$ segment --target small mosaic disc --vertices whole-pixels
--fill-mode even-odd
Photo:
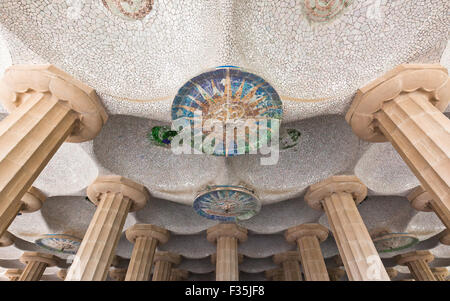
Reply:
[[[387,233],[389,234],[384,234],[377,237],[373,239],[374,244],[378,252],[385,253],[398,251],[409,248],[413,246],[419,242],[418,238],[411,234],[405,233]]]
[[[149,14],[152,9],[153,5],[153,0],[102,0],[104,6],[112,12],[115,15],[127,20],[139,20],[145,18]]]
[[[194,202],[194,210],[200,215],[208,219],[231,222],[242,220],[246,220],[254,216],[260,211],[261,203],[253,193],[253,192],[244,187],[238,186],[211,186],[213,187],[208,187],[206,191],[199,194]]]
[[[194,140],[200,141],[200,145],[194,142],[194,147],[202,152],[219,156],[231,156],[253,152],[270,141],[271,133],[278,131],[282,116],[282,102],[274,88],[261,77],[234,66],[222,66],[210,71],[206,72],[188,81],[178,92],[172,104],[172,120],[177,122],[176,124],[189,124],[192,130]],[[246,127],[242,132],[233,129],[245,123]],[[212,147],[206,152],[205,149],[208,145]],[[216,131],[219,127],[223,130]],[[195,139],[198,135],[201,139]]]
[[[280,133],[280,149],[284,150],[293,148],[293,147],[297,146],[300,140],[301,133],[298,130],[289,128],[287,129],[282,129]]]
[[[178,132],[171,130],[171,128],[167,126],[154,126],[148,134],[147,136],[149,140],[153,145],[165,147],[170,147],[171,142],[174,136],[175,137],[178,133]]]
[[[72,254],[76,254],[77,251],[81,243],[81,239],[70,235],[62,234],[46,234],[37,239],[35,242],[38,246],[57,253]]]

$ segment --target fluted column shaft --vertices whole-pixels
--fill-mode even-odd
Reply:
[[[406,263],[406,265],[409,269],[415,280],[420,281],[436,281],[436,279],[429,266],[425,261],[426,260],[422,260],[418,259],[420,260],[411,261]]]
[[[238,246],[238,242],[237,238],[233,237],[219,237],[217,240],[217,248],[216,271],[216,281],[239,281],[238,256],[238,252],[237,248]]]
[[[433,196],[433,208],[449,229],[450,222],[449,218],[450,204],[450,120],[430,102],[425,92],[418,91],[410,93],[402,94],[391,101],[384,103],[380,110],[374,115],[377,121],[376,125],[399,153],[426,190]]]
[[[357,209],[354,199],[350,193],[342,192],[338,192],[326,197],[322,203],[332,230],[342,259],[348,276],[350,281],[381,280],[390,280],[366,227]]]
[[[329,276],[326,267],[324,259],[321,251],[319,241],[317,237],[311,236],[306,236],[298,238],[297,242],[305,277],[306,281],[330,281]]]
[[[169,281],[170,279],[172,267],[172,263],[168,261],[164,261],[160,260],[162,261],[156,261],[154,269],[152,281]]]
[[[0,225],[0,237],[4,233],[21,209],[23,204],[21,199],[26,192],[61,145],[73,131],[79,115],[62,102],[48,93],[35,93],[27,95],[27,101],[23,103],[4,119],[0,123]]]
[[[34,261],[30,261],[26,266],[22,274],[19,278],[18,281],[38,281],[40,280],[48,265],[48,264],[44,262]]]
[[[282,262],[282,267],[284,274],[284,281],[302,281],[302,276],[300,268],[299,262],[295,260],[287,260]]]
[[[73,263],[69,270],[66,280],[76,280],[103,281],[106,279],[109,268],[113,259],[115,249],[121,234],[128,213],[132,203],[130,199],[119,192],[115,193],[109,192],[101,194],[101,199]]]
[[[130,262],[126,276],[125,281],[148,281],[150,277],[150,274],[154,256],[158,241],[157,239],[146,236],[141,236],[136,238],[135,244],[133,250]]]

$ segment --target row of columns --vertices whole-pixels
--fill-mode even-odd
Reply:
[[[8,69],[0,86],[0,102],[11,112],[0,124],[0,238],[4,234],[18,212],[38,209],[45,198],[30,186],[63,142],[81,142],[91,140],[98,134],[108,117],[96,95],[94,90],[52,66],[14,66]],[[450,99],[450,83],[447,72],[443,67],[436,65],[402,65],[358,91],[346,118],[356,135],[365,140],[373,142],[390,141],[422,184],[423,191],[428,193],[427,201],[420,201],[420,193],[411,196],[410,200],[417,209],[434,211],[450,231],[450,121],[442,112],[447,106]],[[367,189],[355,176],[335,176],[310,187],[304,199],[312,208],[325,211],[339,250],[349,280],[389,280],[389,276],[382,264],[356,206],[367,196]],[[145,187],[120,176],[99,177],[88,189],[88,198],[98,206],[75,259],[65,280],[105,280],[127,215],[145,206],[149,194]],[[236,226],[219,226],[208,231],[208,240],[217,243],[216,271],[218,280],[237,280],[237,244],[247,238],[246,230]],[[323,234],[307,229],[296,229],[286,234],[287,240],[298,243],[301,259],[306,270],[305,278],[329,280],[318,246]],[[141,256],[150,256],[150,252],[136,251],[136,259],[126,277],[145,277],[148,267],[137,267]],[[135,244],[148,246],[151,251],[163,237],[141,238]],[[422,264],[414,265],[405,261],[418,277],[431,277],[428,272],[422,276]],[[33,273],[39,274],[43,266],[36,265]],[[32,206],[27,201],[26,192],[33,199]],[[449,239],[447,234],[440,242],[448,243]],[[290,276],[298,273],[291,267]]]

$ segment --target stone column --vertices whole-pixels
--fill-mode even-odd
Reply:
[[[300,257],[298,251],[290,251],[278,254],[273,256],[273,260],[275,264],[281,265],[283,270],[284,276],[284,281],[302,281],[302,275],[300,269]]]
[[[178,255],[170,252],[162,251],[164,252],[156,252],[154,258],[155,264],[152,281],[169,281],[170,279],[173,264],[174,265],[178,265],[182,258]]]
[[[1,237],[0,238],[0,248],[2,247],[6,247],[10,246],[14,244],[14,236],[10,233],[6,231],[5,231]]]
[[[57,257],[49,254],[34,252],[26,252],[20,257],[20,261],[26,265],[26,266],[18,280],[19,281],[39,281],[41,278],[44,272],[47,267],[55,266],[57,263]]]
[[[163,244],[167,242],[169,238],[169,232],[165,229],[149,224],[137,224],[126,230],[126,236],[129,241],[134,244],[134,246],[125,281],[149,281],[155,251],[158,243]]]
[[[127,273],[127,269],[115,268],[109,270],[109,274],[110,278],[114,280],[115,281],[124,281]]]
[[[331,268],[327,269],[329,276],[330,280],[333,281],[340,281],[345,275],[346,274],[344,270],[340,268]]]
[[[447,268],[445,267],[437,267],[435,268],[431,268],[431,270],[433,274],[438,281],[447,281],[447,277],[449,276],[449,272]]]
[[[419,186],[408,195],[408,199],[410,202],[413,208],[419,211],[430,212],[434,212],[439,218],[446,227],[448,229],[450,229],[450,207],[444,206],[442,202],[437,202],[433,200],[431,194],[424,190],[423,186]]]
[[[65,269],[62,269],[58,271],[57,274],[56,274],[59,279],[64,280],[65,280],[65,279],[67,276],[67,271],[69,270]]]
[[[442,234],[440,238],[440,242],[445,245],[450,245],[450,229],[446,229]]]
[[[327,237],[329,232],[327,228],[319,224],[304,224],[287,229],[285,233],[286,240],[290,243],[297,243],[306,281],[330,281],[324,259],[320,247],[320,243],[324,241]]]
[[[357,136],[367,141],[376,142],[390,141],[394,147],[412,171],[420,181],[424,189],[431,194],[433,211],[438,211],[442,213],[441,218],[448,228],[449,223],[450,199],[450,120],[442,113],[446,108],[450,99],[450,83],[447,70],[440,65],[401,65],[367,86],[359,90],[347,115],[346,119]]]
[[[85,281],[104,281],[112,262],[117,244],[122,233],[123,227],[128,213],[139,210],[145,206],[149,196],[147,189],[143,186],[123,177],[117,176],[101,176],[94,181],[87,189],[87,194],[90,200],[98,206],[87,230],[73,263],[69,269],[66,281],[82,280]]]
[[[359,213],[356,205],[360,203],[367,196],[367,187],[354,176],[343,176],[334,176],[316,184],[310,186],[304,198],[311,207],[318,210],[325,210],[330,225],[340,253],[347,274],[350,281],[384,280],[389,282],[389,277],[384,267],[367,229]]]
[[[427,251],[414,251],[408,253],[396,256],[397,264],[402,265],[406,265],[409,269],[411,273],[415,280],[420,281],[436,281],[436,279],[428,265],[428,263],[434,260],[434,257],[431,252]]]
[[[187,280],[188,276],[189,276],[189,272],[185,270],[176,269],[172,269],[171,274],[169,280],[170,281],[182,281]]]
[[[29,65],[27,66],[12,66],[5,73],[4,77],[0,83],[0,101],[10,114],[0,122],[0,236],[4,233],[20,210],[27,212],[32,209],[24,208],[24,195],[63,142],[81,142],[91,140],[98,134],[106,120],[107,116],[98,99],[94,90],[69,76],[51,65]]]
[[[398,271],[394,268],[386,268],[386,272],[387,272],[389,277],[391,281],[395,279],[398,275]]]
[[[238,242],[242,243],[247,240],[247,229],[246,229],[235,224],[217,224],[207,230],[207,240],[213,243],[217,242],[216,278],[216,281],[239,281],[238,254]]]
[[[20,276],[22,275],[23,271],[24,270],[18,269],[10,269],[6,271],[4,275],[10,279],[10,281],[18,281]]]
[[[283,269],[279,268],[274,268],[276,269],[267,270],[265,273],[266,279],[269,281],[284,281],[284,273]]]

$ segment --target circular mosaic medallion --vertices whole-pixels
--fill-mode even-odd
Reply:
[[[403,233],[386,233],[388,234],[383,234],[373,239],[374,244],[378,252],[385,253],[398,251],[409,248],[413,246],[419,242],[418,238],[411,234]]]
[[[239,154],[254,153],[263,145],[270,144],[271,133],[278,131],[282,116],[282,104],[279,96],[273,87],[262,78],[237,67],[231,66],[222,66],[204,73],[188,81],[178,92],[172,104],[172,118],[176,127],[190,125],[194,142],[193,147],[201,152],[221,156],[231,156]]]
[[[343,10],[351,4],[353,0],[305,0],[305,9],[307,17],[310,21],[319,22],[324,22],[329,21],[335,18],[344,11]]]
[[[58,253],[72,254],[76,254],[77,251],[81,243],[81,239],[70,235],[62,234],[46,234],[37,239],[35,242],[37,245],[48,250]]]
[[[137,20],[142,19],[149,14],[152,9],[153,4],[153,0],[102,0],[103,4],[107,8],[115,15],[128,20]]]
[[[206,188],[208,189],[198,195],[194,202],[194,210],[200,215],[209,219],[224,221],[230,221],[245,220],[250,218],[257,214],[260,210],[261,204],[252,191],[240,186],[214,186]]]

